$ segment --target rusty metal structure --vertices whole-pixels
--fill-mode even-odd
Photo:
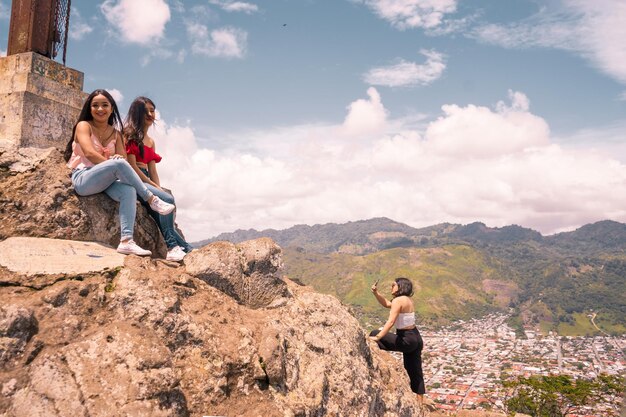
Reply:
[[[62,60],[65,65],[66,57],[71,0],[13,0],[12,5],[7,54],[11,55],[26,52],[35,52],[52,59],[56,58],[62,49]]]

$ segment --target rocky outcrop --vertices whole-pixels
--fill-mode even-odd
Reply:
[[[279,246],[269,238],[263,238],[258,240],[243,242],[236,245],[229,242],[215,242],[191,253],[185,257],[186,272],[205,281],[214,287],[219,289],[241,303],[254,308],[281,304],[289,295],[286,284],[275,274],[282,265],[281,250]]]
[[[311,289],[276,277],[276,269],[280,264],[280,252],[273,242],[263,239],[243,244],[238,248],[237,270],[247,265],[245,280],[259,278],[268,287],[268,293],[280,295],[281,303],[270,303],[268,307],[249,305],[208,283],[206,278],[193,276],[182,266],[158,260],[127,256],[124,268],[111,273],[68,276],[36,291],[13,283],[22,281],[6,269],[0,269],[0,296],[3,302],[0,312],[0,415],[16,417],[84,415],[97,416],[192,416],[213,415],[236,416],[413,416],[418,408],[400,363],[368,342],[356,319],[333,297],[315,293]],[[218,265],[232,262],[232,251],[218,252],[214,246],[197,251],[206,259],[215,256],[209,264],[215,281],[234,279],[228,268],[218,271]]]
[[[184,265],[149,258],[125,257],[123,266],[95,272],[90,267],[82,270],[34,268],[32,264],[4,259],[0,274],[0,417],[85,415],[94,416],[198,416],[209,415],[238,416],[412,416],[418,408],[400,362],[368,342],[356,319],[333,297],[321,295],[281,278],[281,249],[269,238],[236,244],[217,242],[189,254]],[[115,247],[119,238],[116,204],[105,195],[78,197],[73,191],[59,151],[49,150],[44,156],[0,154],[0,242],[14,235],[101,242]],[[163,256],[165,247],[154,222],[139,205],[135,237],[139,244]],[[21,256],[14,249],[7,256]]]
[[[20,173],[29,171],[34,169],[43,161],[48,158],[51,154],[55,153],[55,148],[44,148],[46,149],[32,147],[20,148],[15,145],[6,147],[0,142],[0,171],[6,171],[10,170],[14,173]]]
[[[118,204],[103,193],[80,198],[73,190],[69,176],[60,151],[54,148],[29,153],[22,149],[0,152],[0,226],[0,240],[13,236],[27,236],[100,242],[114,247],[118,245],[120,237],[118,213]],[[165,243],[157,226],[144,207],[138,204],[134,236],[135,240],[139,245],[152,251],[155,257],[164,257],[166,253]]]

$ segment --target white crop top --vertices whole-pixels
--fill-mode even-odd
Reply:
[[[395,325],[396,329],[401,329],[416,325],[415,324],[415,313],[413,312],[411,313],[399,313],[399,314],[395,322]]]

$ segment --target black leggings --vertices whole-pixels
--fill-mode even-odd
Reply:
[[[411,390],[415,393],[421,395],[425,394],[425,387],[422,367],[421,354],[423,347],[423,341],[417,328],[407,330],[397,330],[397,334],[389,333],[384,336],[377,342],[379,347],[384,350],[402,352],[403,356],[404,367],[408,374],[410,381]],[[369,336],[376,336],[381,330],[373,330]]]

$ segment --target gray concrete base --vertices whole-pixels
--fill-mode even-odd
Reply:
[[[98,243],[55,239],[27,237],[10,237],[0,243],[0,266],[4,267],[13,272],[23,275],[77,274],[102,271],[107,268],[123,267],[125,255],[117,253],[115,249]]]
[[[73,126],[76,122],[86,96],[82,91],[84,74],[36,53],[28,52],[0,58],[0,148],[25,147],[37,147],[46,148],[52,146],[63,149],[70,137]]]

